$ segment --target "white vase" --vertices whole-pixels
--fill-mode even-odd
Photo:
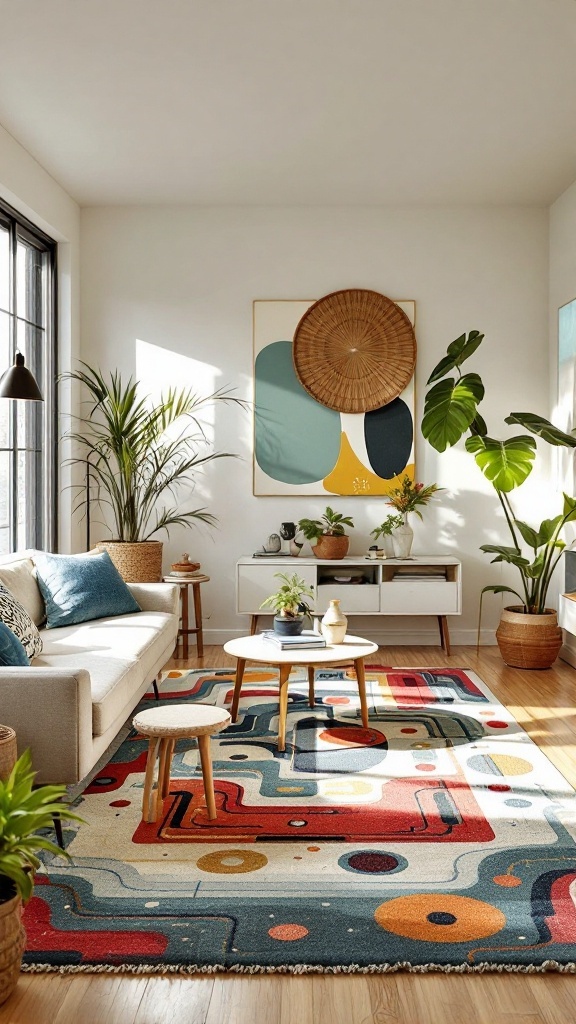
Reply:
[[[412,527],[408,524],[408,517],[405,513],[404,520],[404,524],[393,531],[393,544],[396,557],[401,559],[408,558],[410,555],[414,536]]]
[[[389,558],[393,558],[395,555],[393,540],[392,535],[384,535],[383,540],[384,557],[387,559]]]
[[[330,600],[329,607],[322,619],[320,627],[322,633],[328,645],[336,645],[342,643],[346,634],[348,621],[341,609],[339,599]]]

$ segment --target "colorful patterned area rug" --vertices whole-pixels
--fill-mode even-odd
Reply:
[[[218,818],[208,820],[194,741],[179,741],[172,766],[170,793],[157,824],[141,824],[141,803],[147,744],[133,730],[77,801],[85,823],[66,833],[71,862],[50,861],[24,914],[28,940],[25,964],[28,970],[228,971],[265,972],[429,970],[574,971],[576,932],[576,798],[572,788],[472,671],[456,669],[395,669],[367,666],[370,729],[362,729],[356,683],[351,669],[316,671],[317,706],[309,707],[306,670],[295,670],[290,681],[286,753],[277,752],[277,670],[264,668],[245,673],[238,722],[211,740]],[[230,670],[168,672],[161,688],[162,701],[198,701],[230,707],[234,676]]]

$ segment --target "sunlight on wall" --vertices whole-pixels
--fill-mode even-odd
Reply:
[[[189,388],[200,395],[209,395],[221,385],[219,379],[222,375],[219,369],[207,363],[136,338],[135,347],[135,377],[141,384],[143,393],[149,394],[153,399],[158,399],[161,393],[170,387]],[[211,405],[202,416],[202,421],[214,422],[214,411]]]

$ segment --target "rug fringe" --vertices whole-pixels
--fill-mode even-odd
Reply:
[[[576,974],[576,962],[562,964],[551,959],[540,964],[521,965],[517,964],[500,964],[487,962],[472,966],[466,964],[456,965],[430,964],[420,965],[403,962],[362,966],[356,964],[336,966],[311,965],[303,964],[270,966],[266,965],[171,965],[167,964],[149,965],[120,964],[76,965],[24,964],[20,968],[23,973],[39,974],[43,973],[70,974],[194,975],[201,974],[229,973],[250,975],[285,974],[299,975],[312,974],[344,975],[351,974],[378,974],[404,972],[420,974],[433,972],[450,974],[503,973],[538,974],[553,972],[571,974]]]

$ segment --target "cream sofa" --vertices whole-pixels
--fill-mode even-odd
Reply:
[[[43,641],[43,651],[29,667],[0,667],[0,723],[16,729],[19,753],[30,746],[37,782],[72,784],[86,776],[115,737],[137,703],[172,655],[175,646],[179,621],[178,588],[171,584],[128,584],[142,612],[94,620],[71,626],[49,629],[41,628],[45,617],[44,605],[34,574],[33,551],[0,560],[0,580],[24,606],[39,627]]]

